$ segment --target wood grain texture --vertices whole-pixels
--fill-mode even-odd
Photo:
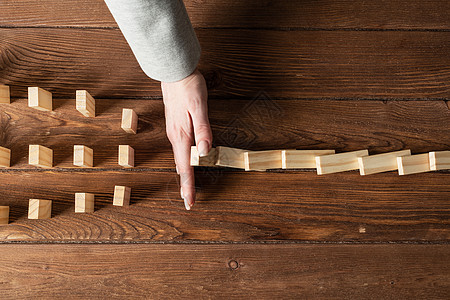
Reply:
[[[361,31],[314,31],[228,30],[202,29],[197,31],[203,53],[200,68],[206,76],[211,97],[228,97],[233,96],[254,97],[262,90],[272,97],[315,98],[414,98],[426,99],[433,98],[450,98],[450,57],[447,52],[450,45],[450,35],[446,32],[391,31],[387,32]],[[150,79],[143,73],[119,30],[28,28],[2,28],[0,32],[1,65],[0,76],[2,83],[11,85],[11,97],[25,97],[25,87],[31,84],[40,86],[54,93],[55,97],[74,97],[75,89],[86,89],[96,98],[121,97],[145,97],[161,95],[159,83]]]
[[[450,291],[448,266],[450,262],[450,247],[446,245],[107,245],[3,245],[0,249],[0,256],[3,299],[31,298],[53,298],[166,299],[181,298],[210,299],[232,299],[239,298],[278,299],[291,298],[328,299],[446,299]]]
[[[192,211],[186,211],[179,195],[178,177],[175,172],[157,172],[124,170],[95,172],[62,172],[46,171],[0,172],[0,181],[5,188],[0,189],[0,205],[11,206],[10,225],[0,228],[0,239],[4,241],[131,241],[284,241],[377,242],[419,241],[447,242],[450,238],[450,211],[448,182],[450,174],[441,172],[427,173],[400,177],[395,173],[376,174],[371,176],[360,176],[358,172],[337,173],[331,176],[319,176],[312,172],[292,172],[250,173],[243,171],[227,172],[218,168],[196,169],[197,201]],[[26,219],[27,203],[29,198],[53,200],[52,219],[35,222]],[[74,214],[74,193],[81,191],[95,194],[95,213],[87,215]],[[113,194],[115,185],[129,186],[132,191],[130,207],[113,207]]]
[[[450,29],[449,15],[450,7],[448,0],[390,0],[356,1],[349,0],[337,1],[330,0],[310,1],[301,0],[287,1],[235,0],[231,1],[217,0],[210,1],[184,0],[194,27],[210,27],[291,28],[318,28],[329,29],[334,28],[407,29]],[[19,2],[11,0],[5,0],[1,2],[0,17],[0,26],[59,26],[82,27],[117,27],[116,23],[102,0],[86,0],[68,1],[46,0],[23,0]]]
[[[444,101],[347,101],[321,100],[266,100],[258,98],[252,101],[231,99],[209,101],[209,113],[215,144],[219,146],[227,146],[251,150],[290,149],[335,149],[340,152],[368,149],[370,154],[375,154],[411,148],[412,154],[433,151],[450,150],[449,129],[441,126],[450,122],[450,112]],[[119,144],[127,144],[135,149],[135,168],[175,168],[170,144],[166,136],[164,123],[164,108],[161,100],[111,100],[102,99],[97,101],[97,115],[95,119],[82,117],[75,108],[75,99],[55,99],[55,110],[50,113],[37,111],[27,107],[26,99],[16,99],[13,103],[2,106],[0,113],[0,145],[11,149],[11,168],[34,168],[28,164],[28,143],[45,145],[53,150],[55,168],[73,168],[73,145],[86,145],[94,150],[94,168],[120,168],[117,160]],[[129,135],[120,128],[121,120],[121,112],[124,105],[134,108],[140,116],[138,135]]]

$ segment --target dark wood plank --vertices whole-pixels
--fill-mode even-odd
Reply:
[[[292,1],[267,1],[253,0],[241,1],[237,0],[231,1],[218,0],[208,1],[184,0],[186,6],[195,27],[218,27],[287,28],[318,28],[329,29],[333,28],[398,29],[450,29],[450,3],[445,0],[427,0],[421,1],[413,0],[335,1],[331,0],[309,1],[300,0]],[[103,0],[87,0],[67,1],[45,0],[41,1],[31,0],[14,1],[10,0],[5,0],[1,2],[0,17],[0,26],[63,26],[86,27],[117,27]]]
[[[155,245],[1,245],[0,256],[3,299],[32,298],[134,298],[171,299],[175,298],[216,299],[246,298],[269,299],[291,298],[328,299],[446,299],[450,291],[449,278],[450,249],[449,245]]]
[[[199,169],[196,173],[196,182],[198,189],[198,200],[192,211],[186,211],[179,195],[176,172],[125,171],[79,172],[30,171],[0,172],[0,205],[11,205],[11,224],[0,227],[0,239],[4,241],[139,241],[258,241],[309,241],[332,242],[399,242],[420,241],[447,242],[450,238],[450,206],[449,173],[428,173],[406,176],[389,173],[363,177],[355,172],[340,173],[321,177],[312,172],[282,172],[278,173],[236,172],[205,169]],[[53,200],[53,218],[48,220],[27,220],[27,207],[29,198]],[[74,192],[90,192],[96,194],[96,211],[91,214],[74,214]],[[132,190],[132,205],[127,208],[112,206],[114,184],[130,186]]]
[[[312,31],[229,30],[202,29],[197,31],[204,51],[200,66],[207,78],[212,96],[234,96],[254,97],[261,89],[273,97],[316,98],[376,98],[399,99],[418,98],[423,99],[450,98],[450,58],[448,51],[450,44],[450,35],[446,32],[422,32]],[[2,83],[13,85],[13,97],[25,97],[26,86],[38,85],[54,92],[57,97],[73,95],[75,89],[86,88],[99,97],[137,97],[160,96],[160,84],[147,78],[141,70],[119,30],[56,29],[34,28],[4,29],[0,29],[0,76]]]
[[[444,101],[384,101],[288,100],[273,100],[262,94],[252,101],[232,99],[231,100],[209,100],[209,112],[215,144],[254,150],[281,149],[334,149],[340,152],[368,149],[373,154],[406,149],[411,149],[415,153],[450,149],[449,128],[443,125],[450,123],[450,111]],[[15,99],[12,104],[0,104],[0,145],[12,149],[12,168],[17,169],[33,168],[28,163],[28,144],[41,144],[54,150],[55,168],[73,168],[73,144],[84,144],[94,149],[94,168],[121,168],[117,163],[119,144],[130,144],[136,151],[136,168],[174,168],[172,151],[165,132],[163,103],[159,100],[123,100],[105,99],[97,100],[97,117],[93,119],[84,117],[75,109],[75,99],[58,99],[54,101],[55,110],[50,113],[28,108],[26,99]],[[139,127],[137,135],[126,134],[120,127],[122,107],[133,108],[139,113]]]

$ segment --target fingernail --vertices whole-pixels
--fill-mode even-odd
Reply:
[[[197,149],[200,157],[204,157],[208,155],[208,142],[207,142],[203,140],[202,141],[201,140],[197,146]]]
[[[182,199],[184,200],[185,199],[184,196],[182,186],[180,189],[180,194]]]
[[[190,210],[191,208],[192,207],[188,204],[187,199],[184,199],[184,202],[186,210]]]
[[[176,173],[179,174],[178,166],[176,164]]]

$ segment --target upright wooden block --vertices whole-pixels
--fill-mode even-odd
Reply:
[[[440,151],[438,152],[429,152],[430,171],[431,170],[441,170],[450,169],[450,151]]]
[[[236,168],[241,169],[245,169],[244,154],[246,152],[250,152],[247,150],[234,148],[222,146],[217,146],[219,147],[216,147],[217,156],[217,160],[215,164],[215,165],[220,166]]]
[[[11,150],[3,147],[0,147],[0,167],[10,167]]]
[[[29,164],[32,165],[45,168],[51,168],[53,163],[53,150],[43,146],[39,145],[29,145]]]
[[[29,87],[28,90],[28,106],[42,111],[52,111],[52,93],[38,87]]]
[[[191,150],[190,165],[193,166],[215,166],[217,161],[218,152],[217,152],[216,148],[211,148],[211,149],[207,156],[201,157],[199,155],[198,150],[196,146],[191,146]]]
[[[10,87],[5,85],[0,85],[0,103],[10,103]]]
[[[396,170],[398,169],[397,157],[411,155],[411,150],[402,150],[393,152],[367,156],[359,157],[358,158],[359,167],[360,171],[360,175],[367,175],[384,172]]]
[[[282,150],[268,150],[266,151],[252,151],[244,152],[244,163],[246,171],[252,170],[257,171],[264,171],[268,169],[282,168],[282,153],[281,155]]]
[[[85,90],[77,90],[76,93],[76,109],[82,114],[86,117],[95,117],[95,99]]]
[[[405,175],[419,173],[426,172],[430,171],[429,154],[424,152],[423,154],[413,155],[407,156],[397,157],[398,169],[399,175]]]
[[[94,194],[88,193],[76,193],[75,196],[75,212],[78,213],[90,213],[94,212]]]
[[[136,134],[137,132],[138,117],[136,113],[133,109],[126,109],[124,108],[122,112],[122,120],[121,127],[125,132],[133,134]]]
[[[115,186],[113,202],[113,205],[118,206],[128,206],[130,201],[131,192],[131,188],[130,187],[122,186]]]
[[[282,150],[281,154],[282,158],[282,168],[285,169],[308,168],[316,168],[316,164],[315,157],[317,156],[333,154],[335,153],[335,150]]]
[[[34,199],[30,199],[29,201],[29,205],[28,218],[31,219],[47,219],[51,218],[51,213],[52,201],[50,200]]]
[[[343,153],[327,155],[319,156],[315,158],[316,162],[317,174],[320,175],[341,172],[358,169],[359,167],[358,161],[358,157],[364,156],[368,156],[368,150],[358,150],[360,151],[355,151]]]
[[[83,145],[74,145],[74,159],[73,163],[75,166],[86,167],[84,168],[89,168],[93,167],[93,149]]]
[[[0,225],[4,225],[9,223],[9,210],[10,210],[9,206],[0,206]]]
[[[124,167],[134,167],[134,157],[135,153],[133,148],[128,145],[119,145],[119,153],[118,164]]]

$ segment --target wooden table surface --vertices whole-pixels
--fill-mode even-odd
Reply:
[[[403,176],[391,172],[361,177],[357,171],[320,176],[313,170],[251,172],[222,168],[196,168],[197,202],[192,211],[186,211],[181,199],[170,145],[165,134],[163,107],[159,84],[144,75],[102,0],[57,1],[53,0],[0,1],[0,82],[11,86],[12,104],[0,104],[0,145],[12,149],[12,167],[0,170],[0,205],[10,205],[10,225],[0,226],[0,287],[2,299],[42,298],[245,298],[448,299],[450,292],[450,171],[442,171]],[[203,49],[200,67],[208,82],[210,118],[215,144],[255,150],[282,149],[334,149],[338,152],[368,149],[371,154],[407,149],[415,153],[450,149],[450,1],[444,0],[305,1],[215,0],[208,1],[186,0],[186,4]],[[41,144],[54,150],[55,169],[44,170],[27,165],[28,144]],[[54,93],[54,110],[49,113],[27,108],[27,86],[39,86]],[[97,118],[88,120],[75,110],[75,89],[87,89],[97,100]],[[27,220],[28,198],[54,200],[51,220]],[[83,144],[94,149],[94,169],[75,168],[72,164],[73,144]],[[97,195],[94,214],[74,214],[74,192],[89,192]],[[121,108],[134,108],[139,115],[138,135],[128,135],[120,129]],[[128,144],[136,149],[136,168],[124,170],[117,165],[117,145]],[[130,208],[112,207],[113,185],[127,185],[133,189]]]

